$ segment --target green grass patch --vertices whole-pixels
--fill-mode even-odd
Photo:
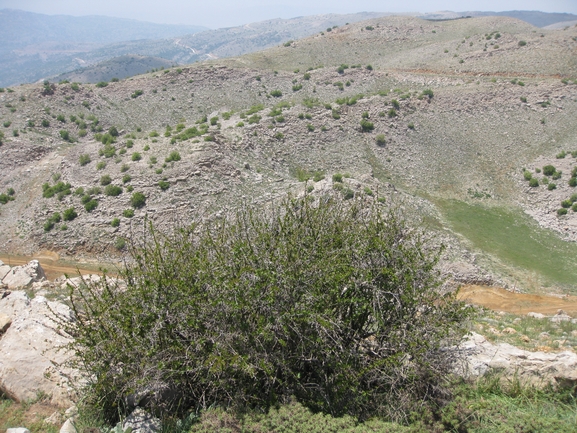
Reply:
[[[495,257],[505,265],[511,266],[525,272],[528,271],[538,275],[546,285],[557,285],[577,291],[577,276],[574,271],[577,266],[577,244],[563,241],[555,232],[542,228],[528,216],[517,210],[496,207],[490,208],[477,205],[472,205],[454,200],[437,200],[437,204],[452,228],[472,242],[475,247]]]

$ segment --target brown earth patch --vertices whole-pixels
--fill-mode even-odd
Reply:
[[[577,296],[563,295],[565,296],[542,295],[514,293],[501,288],[473,285],[468,285],[463,287],[459,290],[458,299],[465,301],[497,311],[502,311],[515,314],[524,315],[530,312],[534,312],[549,315],[555,315],[560,308],[568,314],[575,317],[577,314]]]

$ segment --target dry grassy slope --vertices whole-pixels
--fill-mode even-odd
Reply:
[[[0,123],[11,122],[10,127],[1,127],[8,139],[0,149],[0,193],[10,186],[16,190],[16,201],[0,207],[0,251],[32,252],[42,245],[72,256],[113,254],[116,238],[128,236],[148,218],[163,226],[186,222],[195,217],[207,217],[245,201],[267,202],[287,192],[305,188],[295,175],[300,171],[323,171],[329,179],[333,173],[350,173],[353,178],[344,182],[359,194],[366,187],[388,196],[398,190],[419,196],[404,195],[409,205],[432,217],[439,217],[433,205],[417,196],[469,199],[474,192],[490,193],[494,204],[514,204],[525,189],[518,181],[520,169],[533,163],[541,154],[550,159],[562,149],[577,150],[577,84],[563,84],[557,76],[560,67],[574,80],[577,75],[566,50],[576,46],[577,29],[533,34],[533,27],[507,18],[486,18],[438,23],[395,17],[354,25],[258,54],[134,77],[102,88],[82,84],[77,92],[68,84],[57,85],[54,95],[44,96],[40,85],[25,85],[0,94]],[[56,172],[74,188],[98,186],[101,175],[108,174],[116,185],[122,185],[124,163],[132,179],[130,185],[147,196],[147,206],[132,219],[122,217],[122,211],[130,207],[128,191],[117,197],[96,196],[100,204],[92,213],[85,212],[78,196],[67,196],[61,201],[42,198],[42,185]],[[104,130],[116,125],[123,137],[117,140],[117,159],[98,156],[101,146],[90,132],[73,145],[61,141],[58,130],[67,129],[77,138],[79,128],[68,120],[71,115],[97,118]],[[173,144],[163,134],[166,126],[181,122],[191,128],[202,115],[219,116],[219,125],[209,127],[214,142],[205,142],[203,137]],[[68,229],[44,232],[43,225],[51,214],[74,206],[80,217],[66,224]],[[491,51],[461,43],[463,36],[473,39],[498,30],[500,49]],[[259,102],[265,106],[260,123],[251,125],[240,114]],[[359,123],[365,111],[376,128],[363,134]],[[287,104],[282,113],[285,121],[267,115],[278,102]],[[173,150],[178,150],[183,160],[162,167],[164,159]],[[452,55],[456,49],[470,54],[459,70]],[[366,95],[354,105],[336,104],[338,98]],[[394,98],[401,104],[395,117],[386,116]],[[90,154],[92,162],[82,168],[77,161],[81,154]],[[338,73],[335,66],[343,63],[363,65]],[[510,60],[502,65],[494,61],[501,49]],[[162,192],[157,183],[165,177],[172,186]],[[326,67],[310,70],[310,80],[304,78],[305,69],[320,63]],[[387,144],[379,147],[375,141],[377,134],[384,134]],[[427,87],[434,91],[433,99],[419,97]],[[531,59],[540,56],[554,60],[536,65]],[[127,133],[134,135],[134,148],[126,148]],[[464,254],[458,244],[451,250],[452,258]],[[115,216],[122,220],[118,229],[109,225]],[[132,152],[141,152],[142,161],[131,161]],[[523,80],[525,86],[510,83],[512,76]],[[269,96],[274,89],[283,92],[279,99]],[[223,120],[223,112],[235,111],[230,120]],[[106,161],[106,168],[97,170],[97,161]],[[161,133],[159,138],[148,137],[153,129]],[[50,127],[39,127],[41,120],[50,120]],[[322,181],[315,188],[330,187],[330,182]],[[67,123],[60,123],[55,116],[63,114]],[[130,97],[137,90],[143,90],[142,96]],[[340,90],[334,83],[350,83]],[[12,137],[12,129],[19,129],[19,137]],[[542,101],[550,101],[550,107],[540,107]],[[519,48],[518,38],[529,43]],[[369,63],[375,67],[372,72],[364,67]],[[302,89],[293,91],[293,85],[302,85]],[[341,117],[333,118],[333,108]]]
[[[368,63],[378,68],[437,72],[442,74],[473,75],[483,74],[530,75],[575,75],[577,71],[577,43],[570,38],[575,36],[575,27],[565,31],[547,31],[518,20],[502,17],[487,17],[441,22],[432,22],[410,17],[396,17],[377,19],[342,27],[323,35],[319,35],[296,42],[290,47],[281,47],[245,56],[240,59],[226,61],[230,65],[240,64],[256,68],[266,68],[290,70],[316,65],[333,66],[342,64]],[[499,31],[501,38],[488,40],[484,35]],[[527,46],[519,47],[519,41],[527,41]],[[372,26],[374,30],[367,30],[366,26]]]

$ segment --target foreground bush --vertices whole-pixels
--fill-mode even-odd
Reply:
[[[150,227],[141,243],[128,246],[132,258],[119,274],[129,287],[122,289],[106,283],[71,288],[71,303],[79,321],[65,327],[76,338],[71,347],[87,379],[87,399],[97,405],[111,421],[135,403],[150,407],[162,415],[176,414],[213,404],[266,408],[295,398],[307,407],[336,415],[348,414],[362,419],[378,415],[402,418],[412,411],[446,399],[445,379],[452,369],[457,354],[446,347],[461,337],[468,311],[450,295],[439,295],[440,278],[436,266],[440,250],[431,246],[421,231],[411,228],[397,212],[371,200],[340,200],[336,194],[315,202],[309,198],[290,199],[265,213],[262,209],[243,208],[235,217],[177,230],[172,234],[162,234]]]

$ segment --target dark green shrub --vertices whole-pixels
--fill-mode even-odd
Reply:
[[[56,195],[62,194],[63,195],[68,195],[72,194],[71,187],[72,189],[71,183],[65,183],[59,180],[55,185],[51,186],[47,183],[43,184],[43,198],[50,198]]]
[[[557,180],[561,178],[562,176],[562,171],[557,171],[552,175],[552,179],[555,180]]]
[[[71,221],[75,219],[78,216],[77,213],[73,207],[72,208],[66,209],[63,213],[63,217],[64,221]]]
[[[94,199],[91,199],[85,203],[84,206],[86,211],[88,212],[92,212],[98,205],[98,201]]]
[[[127,183],[131,181],[131,176],[129,174],[125,174],[122,179],[123,184],[124,183]]]
[[[394,98],[391,102],[392,107],[396,110],[400,109],[400,103],[395,99]]]
[[[123,216],[127,218],[131,218],[134,217],[134,210],[132,209],[127,209],[123,211]]]
[[[544,175],[548,176],[552,176],[556,171],[556,169],[554,166],[550,165],[545,165],[542,170]]]
[[[66,130],[60,130],[59,133],[61,137],[64,141],[71,142],[72,140],[68,131]]]
[[[539,185],[539,181],[535,178],[531,178],[529,182],[529,186],[535,188],[533,187],[538,187]]]
[[[527,45],[527,42],[523,40],[521,40],[518,42],[518,46],[522,47]]]
[[[446,380],[455,367],[457,351],[446,349],[459,341],[466,331],[464,323],[470,311],[454,299],[454,294],[440,295],[441,280],[436,269],[440,250],[426,241],[426,233],[408,225],[398,212],[369,201],[339,199],[340,194],[319,203],[308,199],[288,200],[268,212],[245,207],[236,218],[209,222],[166,234],[150,231],[142,244],[127,243],[131,260],[118,272],[129,287],[119,288],[107,279],[70,288],[75,321],[63,321],[64,331],[76,337],[70,345],[89,387],[86,402],[96,404],[102,416],[112,422],[127,411],[127,397],[147,394],[140,402],[164,415],[215,404],[234,407],[251,406],[264,410],[293,398],[315,411],[366,418],[380,415],[406,419],[412,411],[440,405],[447,398]]]
[[[566,157],[567,154],[564,150],[562,151],[556,155],[557,160],[558,159],[562,159]]]
[[[339,173],[337,173],[332,176],[332,181],[335,182],[342,182],[343,178],[343,175]]]
[[[142,95],[145,92],[142,90],[138,90],[134,91],[131,95],[131,98],[135,99],[136,98]]]
[[[572,206],[573,202],[569,199],[565,200],[564,199],[561,203],[561,206],[564,208],[570,208]]]
[[[158,185],[162,191],[166,191],[170,187],[170,183],[165,180],[162,180],[158,182]]]
[[[387,113],[388,117],[392,118],[397,116],[397,112],[394,108],[390,108],[392,109],[389,109]]]
[[[103,81],[96,83],[96,87],[100,88],[104,88],[104,87],[108,86],[108,82]]]
[[[374,128],[374,124],[368,120],[366,119],[362,119],[360,123],[361,127],[361,130],[364,132],[368,132],[373,130]]]
[[[551,182],[547,185],[547,189],[551,191],[556,189],[556,184]],[[531,184],[530,186],[532,186]]]
[[[99,161],[96,165],[96,169],[99,170],[101,170],[105,168],[107,164],[106,163],[105,161]]]
[[[145,206],[146,202],[146,198],[143,193],[139,192],[134,192],[130,200],[131,206],[135,208],[141,208]]]
[[[60,114],[56,117],[57,121],[58,121],[62,123],[66,123],[66,119],[64,115]]]
[[[384,134],[378,134],[375,139],[378,146],[382,146],[386,145],[386,138]]]
[[[104,193],[106,196],[110,196],[115,197],[121,194],[122,194],[122,187],[114,185],[107,185],[105,189],[104,188]]]
[[[49,127],[50,125],[50,124],[49,120],[45,119],[43,119],[41,123],[42,127]]]
[[[560,216],[568,214],[566,213],[568,212],[566,208],[561,208],[557,210],[557,215]]]
[[[527,170],[523,172],[524,178],[525,180],[530,181],[532,178],[532,173],[529,171]]]
[[[142,158],[141,154],[138,152],[134,152],[131,157],[131,160],[134,161],[140,161]]]
[[[84,166],[91,162],[91,160],[90,155],[86,154],[82,154],[79,158],[79,164],[82,166]]]
[[[119,227],[120,223],[120,219],[118,218],[114,218],[110,223],[111,226],[114,227]]]
[[[218,121],[218,116],[217,116],[210,118],[210,124],[213,126],[217,125]]]
[[[10,195],[5,193],[1,193],[0,196],[0,204],[6,204],[10,201],[14,201],[14,197]]]
[[[571,208],[573,212],[577,212],[577,203],[573,204]]]
[[[274,90],[270,92],[270,95],[274,97],[280,97],[282,96],[282,92],[279,90]]]

